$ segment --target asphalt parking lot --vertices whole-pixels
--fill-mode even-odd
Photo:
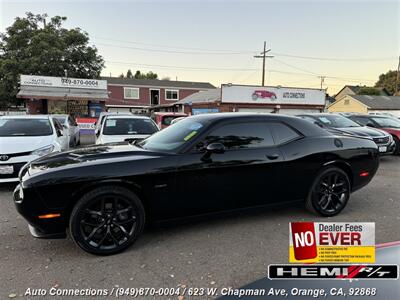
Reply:
[[[97,257],[86,253],[77,248],[69,238],[65,240],[39,240],[30,236],[26,223],[16,212],[11,197],[13,185],[1,185],[0,190],[0,299],[23,295],[27,288],[49,288],[53,286],[64,288],[77,288],[148,287],[175,287],[182,285],[189,287],[238,287],[265,276],[268,263],[288,263],[288,225],[289,221],[312,220],[327,220],[308,213],[301,207],[282,208],[249,214],[243,214],[182,225],[148,229],[135,245],[122,254],[106,257]],[[383,157],[378,174],[368,186],[354,193],[347,207],[339,216],[329,219],[331,221],[363,221],[376,222],[376,242],[381,243],[399,240],[400,208],[400,157]]]

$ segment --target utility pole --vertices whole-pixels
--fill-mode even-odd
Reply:
[[[400,57],[399,55],[399,60],[398,64],[397,73],[395,85],[395,91],[394,96],[398,95],[399,94],[400,96],[398,88],[400,79]]]
[[[324,82],[326,76],[319,76],[319,77],[321,80],[320,84],[320,88],[322,91],[322,86]]]
[[[265,59],[268,58],[272,58],[275,56],[266,55],[271,49],[266,50],[266,41],[264,41],[264,45],[263,52],[259,53],[261,54],[259,55],[254,56],[254,58],[261,58],[263,59],[262,70],[262,86],[266,85],[265,84]]]

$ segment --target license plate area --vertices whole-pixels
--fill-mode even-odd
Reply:
[[[0,165],[0,174],[2,175],[6,175],[13,174],[14,172],[14,167],[11,165]]]
[[[379,152],[386,152],[387,151],[387,147],[385,146],[379,146]]]

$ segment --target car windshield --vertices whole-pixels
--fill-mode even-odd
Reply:
[[[158,130],[157,126],[149,119],[135,118],[107,118],[104,125],[103,134],[106,135],[130,135],[143,134],[148,135],[152,134]]]
[[[48,119],[12,119],[2,118],[0,121],[0,137],[19,136],[47,136],[52,134],[53,132],[51,125]]]
[[[372,117],[372,121],[373,120],[377,123],[382,127],[400,128],[400,121],[396,119],[388,117]]]
[[[64,117],[53,117],[56,119],[63,125],[66,125],[66,118]]]
[[[345,117],[337,115],[322,115],[324,116],[319,116],[317,117],[318,121],[322,123],[324,125],[335,128],[357,127],[360,127],[360,125],[353,121]]]
[[[139,146],[149,150],[158,151],[170,151],[172,152],[188,142],[197,135],[202,132],[204,128],[204,124],[190,119],[185,119],[166,128],[143,141],[138,144]]]

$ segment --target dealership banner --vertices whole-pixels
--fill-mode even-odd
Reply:
[[[375,263],[375,223],[369,222],[337,222],[333,223],[323,222],[293,222],[289,224],[289,263]]]
[[[95,131],[97,118],[76,118],[76,122],[77,122],[80,133],[80,134],[85,135],[91,135],[95,134]]]
[[[277,104],[275,105],[284,104],[307,105],[318,105],[325,106],[325,95],[326,91],[319,89],[297,88],[282,87],[258,86],[225,85],[221,85],[221,102],[230,103],[241,103],[264,104]]]

